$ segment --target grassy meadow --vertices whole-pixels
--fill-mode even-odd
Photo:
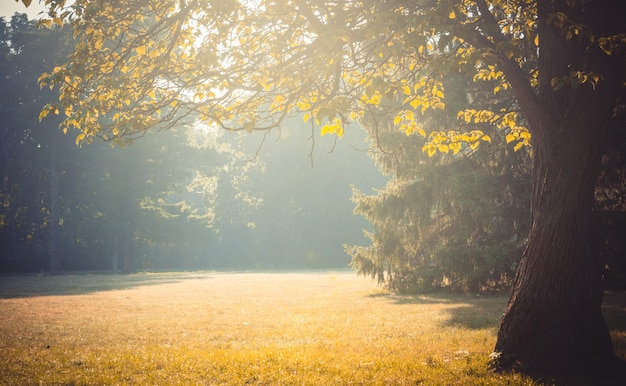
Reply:
[[[477,296],[444,294],[400,296],[387,293],[370,280],[348,271],[300,273],[152,273],[125,275],[0,276],[0,385],[62,384],[67,385],[332,385],[532,385],[533,381],[518,374],[495,374],[488,370],[488,356],[493,348],[499,320],[507,299],[506,295]],[[619,355],[626,359],[626,295],[617,293],[608,295],[606,314]]]

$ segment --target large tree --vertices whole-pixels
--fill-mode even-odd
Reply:
[[[590,235],[594,184],[598,173],[608,120],[620,112],[618,95],[624,80],[625,28],[617,2],[609,0],[497,1],[480,0],[354,1],[293,0],[255,1],[222,0],[213,2],[186,0],[100,2],[79,0],[64,8],[64,0],[49,0],[50,16],[44,23],[69,21],[73,26],[77,46],[65,65],[54,68],[40,79],[44,86],[59,85],[60,101],[47,107],[41,114],[64,113],[63,130],[78,129],[77,142],[90,142],[96,137],[119,142],[142,135],[149,128],[166,129],[191,115],[214,126],[234,130],[268,130],[279,127],[290,113],[301,111],[312,126],[319,125],[322,133],[342,135],[349,123],[365,117],[375,120],[377,109],[393,109],[398,130],[428,138],[423,150],[431,155],[438,151],[455,153],[489,139],[486,126],[508,130],[507,139],[520,145],[532,143],[531,221],[528,244],[521,261],[495,347],[498,366],[543,369],[558,365],[606,363],[615,357],[600,308],[602,300],[601,259]],[[451,73],[460,73],[493,86],[493,92],[511,98],[508,107],[495,111],[474,101],[468,89],[465,104],[458,106],[458,120],[451,120],[443,80]],[[447,130],[431,130],[419,122],[445,122]]]

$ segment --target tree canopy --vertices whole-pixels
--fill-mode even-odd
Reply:
[[[429,138],[423,149],[432,155],[436,151],[459,153],[464,142],[476,146],[479,140],[491,140],[477,124],[486,123],[511,130],[507,140],[528,145],[529,136],[514,105],[505,105],[496,109],[464,103],[446,108],[444,80],[449,73],[464,72],[478,82],[488,82],[494,93],[508,93],[510,84],[495,64],[501,60],[517,65],[515,71],[529,88],[537,86],[537,71],[524,63],[536,54],[538,41],[535,25],[536,11],[534,2],[524,1],[494,3],[445,1],[396,2],[244,1],[202,2],[173,0],[156,2],[132,1],[104,4],[78,0],[65,9],[62,2],[52,2],[51,18],[41,20],[42,24],[72,20],[77,47],[66,65],[55,67],[40,78],[42,86],[59,86],[61,98],[42,111],[42,117],[50,113],[65,114],[62,130],[79,129],[77,142],[90,141],[96,136],[109,140],[120,141],[138,136],[151,127],[162,129],[176,125],[185,116],[191,115],[207,124],[233,130],[265,130],[278,127],[292,112],[304,113],[304,120],[318,126],[322,134],[333,133],[341,135],[349,124],[382,107],[393,108],[395,125],[408,135],[415,133]],[[423,116],[448,118],[436,127],[421,124]],[[595,78],[587,74],[578,74],[580,82],[592,82]]]

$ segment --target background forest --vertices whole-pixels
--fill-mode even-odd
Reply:
[[[425,139],[376,124],[350,130],[340,139],[317,136],[299,118],[288,123],[296,129],[244,135],[210,130],[191,121],[164,132],[148,133],[132,145],[132,151],[98,142],[80,147],[56,128],[58,120],[37,120],[42,106],[58,97],[55,93],[38,87],[37,77],[63,61],[72,44],[70,32],[62,29],[39,29],[23,15],[14,15],[10,21],[0,18],[0,148],[1,152],[0,223],[1,272],[112,271],[222,269],[286,269],[344,267],[351,265],[358,273],[376,278],[393,290],[409,292],[446,288],[458,291],[492,291],[509,286],[529,233],[529,147],[519,150],[507,143],[506,130],[492,140],[492,146],[466,147],[456,155],[427,156],[422,150]],[[616,122],[597,190],[597,239],[605,248],[607,276],[614,287],[623,283],[626,254],[620,235],[626,230],[624,193],[625,167],[623,122]],[[473,95],[497,106],[492,90],[484,88]]]
[[[247,269],[347,267],[349,260],[341,244],[364,242],[361,228],[368,227],[364,219],[352,216],[351,183],[368,190],[385,182],[365,150],[364,134],[355,130],[336,147],[333,138],[310,139],[310,131],[296,129],[255,135],[210,131],[191,122],[166,132],[150,133],[126,148],[112,147],[106,141],[78,147],[72,135],[65,135],[57,129],[58,120],[47,119],[40,123],[38,118],[41,107],[59,96],[45,88],[41,91],[36,81],[40,74],[62,60],[71,42],[71,33],[62,29],[39,29],[23,15],[16,15],[9,21],[0,19],[0,75],[1,169],[0,243],[2,250],[0,265],[2,271],[35,272],[52,270],[55,257],[62,271],[91,270],[111,270],[129,272],[138,270]],[[302,127],[302,119],[290,123]]]

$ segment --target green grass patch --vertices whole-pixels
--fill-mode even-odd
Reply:
[[[269,385],[357,385],[533,385],[533,381],[518,374],[496,374],[488,371],[488,356],[494,346],[499,319],[507,300],[506,295],[490,296],[457,295],[399,296],[386,293],[369,280],[348,272],[285,273],[221,273],[109,275],[18,276],[0,278],[0,384],[65,384],[242,385],[246,384]],[[623,316],[624,294],[610,294],[607,320],[613,331],[617,351],[624,358],[626,322]]]

